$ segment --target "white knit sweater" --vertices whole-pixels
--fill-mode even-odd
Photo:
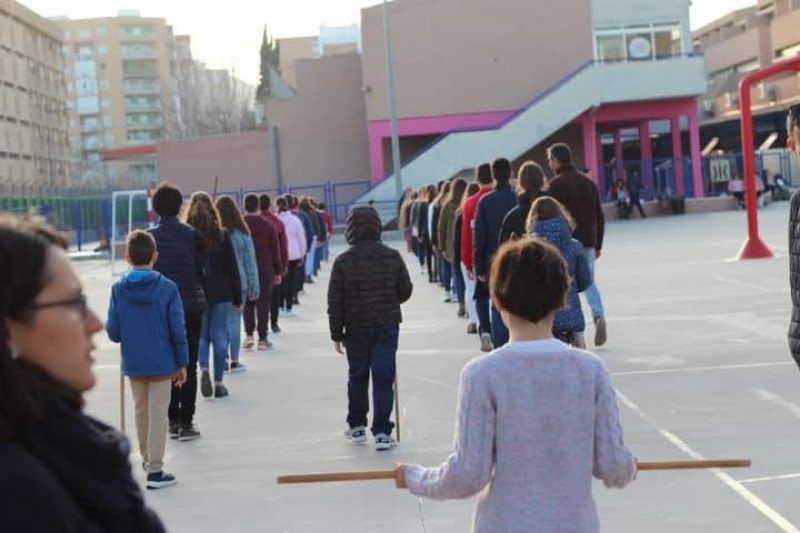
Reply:
[[[609,375],[602,362],[596,355],[574,349],[556,340],[510,343],[490,354],[472,361],[462,372],[454,453],[439,468],[409,467],[406,474],[406,483],[413,494],[434,499],[467,498],[486,488],[480,495],[474,519],[474,532],[479,533],[587,533],[599,531],[599,522],[592,492],[592,476],[602,479],[607,487],[624,488],[636,475],[636,460],[624,444],[615,394]]]

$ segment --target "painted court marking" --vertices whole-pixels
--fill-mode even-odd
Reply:
[[[765,502],[749,490],[741,483],[719,469],[708,470],[719,480],[740,496],[752,506],[776,525],[783,533],[800,533],[799,529]],[[675,434],[667,430],[659,428],[657,423],[635,403],[617,389],[617,395],[621,403],[632,410],[661,434],[667,440],[684,453],[694,460],[701,460],[705,459],[703,455],[695,451]]]
[[[677,368],[654,370],[646,370],[612,373],[613,377],[623,376],[657,374],[678,373],[687,373],[713,371],[763,368],[794,365],[796,363],[790,362],[773,362],[771,363],[760,363],[698,367]]]

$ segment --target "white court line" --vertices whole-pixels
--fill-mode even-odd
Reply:
[[[685,373],[711,371],[724,370],[731,370],[761,368],[794,365],[794,362],[773,362],[771,363],[758,363],[750,364],[728,365],[717,366],[697,367],[679,368],[671,369],[649,370],[622,372],[614,373],[611,375],[615,377],[622,376],[657,374],[678,373]]]
[[[776,525],[783,533],[800,533],[799,529],[765,502],[729,475],[719,469],[708,470],[719,480],[731,489]],[[666,439],[694,460],[703,460],[704,458],[701,454],[695,451],[686,443],[674,434],[666,430],[659,428],[656,422],[636,404],[617,389],[617,395],[621,403],[631,409],[652,426]]]
[[[792,479],[800,478],[800,473],[796,474],[789,474],[774,476],[765,477],[740,480],[739,483],[746,484],[765,482],[772,481]]]
[[[790,412],[797,417],[800,418],[800,406],[790,401],[785,399],[778,395],[769,391],[761,389],[754,389],[753,391],[758,395],[761,400],[767,401]]]

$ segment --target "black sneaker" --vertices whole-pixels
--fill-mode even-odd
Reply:
[[[218,399],[220,398],[224,398],[229,396],[229,392],[228,390],[224,385],[220,384],[215,387],[214,394],[214,398]]]
[[[192,441],[198,439],[201,435],[200,431],[195,424],[191,423],[189,424],[181,425],[179,432],[178,440],[181,442],[187,442]]]
[[[271,325],[271,330],[273,334],[276,334],[281,333],[281,329],[277,323],[275,323]]]
[[[177,484],[177,481],[174,475],[162,471],[160,472],[148,474],[146,485],[147,489],[154,490],[165,488]]]
[[[201,392],[204,398],[211,398],[213,392],[211,380],[210,373],[208,369],[203,369],[201,377]]]
[[[169,438],[174,440],[179,438],[179,424],[170,422],[169,427]]]

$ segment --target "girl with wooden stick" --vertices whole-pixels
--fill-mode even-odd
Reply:
[[[554,314],[565,306],[570,281],[567,266],[557,248],[535,237],[505,244],[494,259],[490,276],[492,298],[510,332],[510,343],[469,363],[461,375],[455,451],[440,467],[428,468],[417,465],[399,465],[396,470],[396,485],[417,495],[439,500],[470,497],[488,486],[479,499],[474,520],[475,533],[599,531],[599,521],[592,493],[592,476],[602,480],[608,488],[623,488],[637,476],[636,460],[624,443],[614,389],[604,364],[596,355],[573,348],[552,337]]]

